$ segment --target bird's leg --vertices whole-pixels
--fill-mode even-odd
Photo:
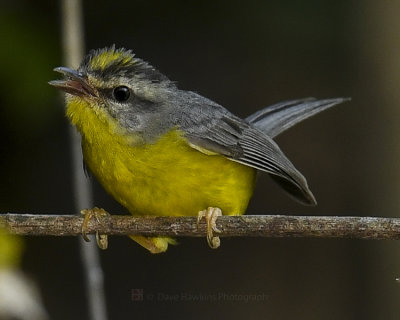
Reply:
[[[85,217],[84,218],[82,225],[82,235],[84,240],[88,242],[90,241],[90,240],[87,234],[88,224],[91,219],[95,218],[98,223],[103,224],[103,220],[110,215],[108,212],[101,208],[94,207],[93,209],[87,209],[81,210],[81,214]],[[108,245],[108,236],[103,234],[99,234],[98,230],[97,232],[96,230],[96,240],[99,248],[104,250],[107,249]]]
[[[222,216],[222,212],[220,208],[212,207],[208,207],[208,208],[198,213],[197,224],[198,226],[200,221],[204,218],[206,222],[207,226],[207,241],[209,245],[212,249],[217,249],[220,245],[220,239],[218,236],[214,236],[214,232],[218,233],[221,232],[216,226],[216,221],[219,216]]]

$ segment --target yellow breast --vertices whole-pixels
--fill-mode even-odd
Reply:
[[[232,161],[220,155],[208,155],[194,149],[189,145],[180,131],[175,129],[160,137],[155,143],[143,145],[139,138],[125,132],[116,121],[100,109],[93,109],[85,102],[80,99],[70,98],[67,107],[67,115],[82,134],[82,147],[85,160],[90,169],[106,190],[119,202],[133,214],[165,216],[196,216],[199,211],[211,206],[221,208],[223,213],[229,215],[244,214],[254,189],[256,174],[256,170]]]

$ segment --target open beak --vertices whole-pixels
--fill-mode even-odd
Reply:
[[[54,80],[49,82],[49,84],[66,92],[73,95],[78,96],[91,96],[98,97],[96,90],[87,83],[87,78],[81,73],[75,70],[70,69],[65,67],[58,67],[53,70],[64,75],[67,78],[64,80]]]

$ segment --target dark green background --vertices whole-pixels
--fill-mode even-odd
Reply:
[[[256,192],[247,212],[255,214],[398,216],[400,204],[399,153],[400,83],[400,5],[374,1],[193,1],[84,1],[86,49],[103,47],[113,44],[130,48],[140,57],[150,62],[185,89],[193,90],[218,102],[240,116],[245,116],[267,105],[283,100],[312,96],[319,98],[350,96],[353,100],[306,121],[277,138],[277,142],[307,179],[319,203],[317,207],[303,207],[292,201],[265,175],[260,175]],[[394,279],[400,275],[399,245],[395,242],[385,241],[241,238],[223,239],[221,248],[214,251],[208,248],[205,239],[180,239],[180,245],[161,255],[151,255],[126,237],[111,237],[109,250],[100,253],[105,273],[107,303],[110,319],[329,319],[399,319],[400,286]],[[0,212],[37,213],[73,213],[73,206],[68,130],[60,95],[46,82],[60,76],[51,70],[62,64],[60,30],[60,9],[56,1],[0,1]],[[45,305],[52,319],[87,319],[87,314],[82,271],[77,238],[27,237],[23,268],[39,284]],[[202,295],[229,294],[265,294],[268,298],[262,302],[227,301],[221,300],[209,302],[158,301],[158,294],[179,295],[183,293]],[[95,203],[111,212],[123,212],[121,208],[95,184]],[[131,301],[131,289],[144,289],[145,302]],[[156,297],[150,302],[148,294]]]

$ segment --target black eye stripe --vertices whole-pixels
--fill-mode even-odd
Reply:
[[[112,90],[112,95],[115,100],[119,102],[123,102],[127,101],[130,97],[131,95],[131,91],[128,87],[124,86],[118,86]]]

